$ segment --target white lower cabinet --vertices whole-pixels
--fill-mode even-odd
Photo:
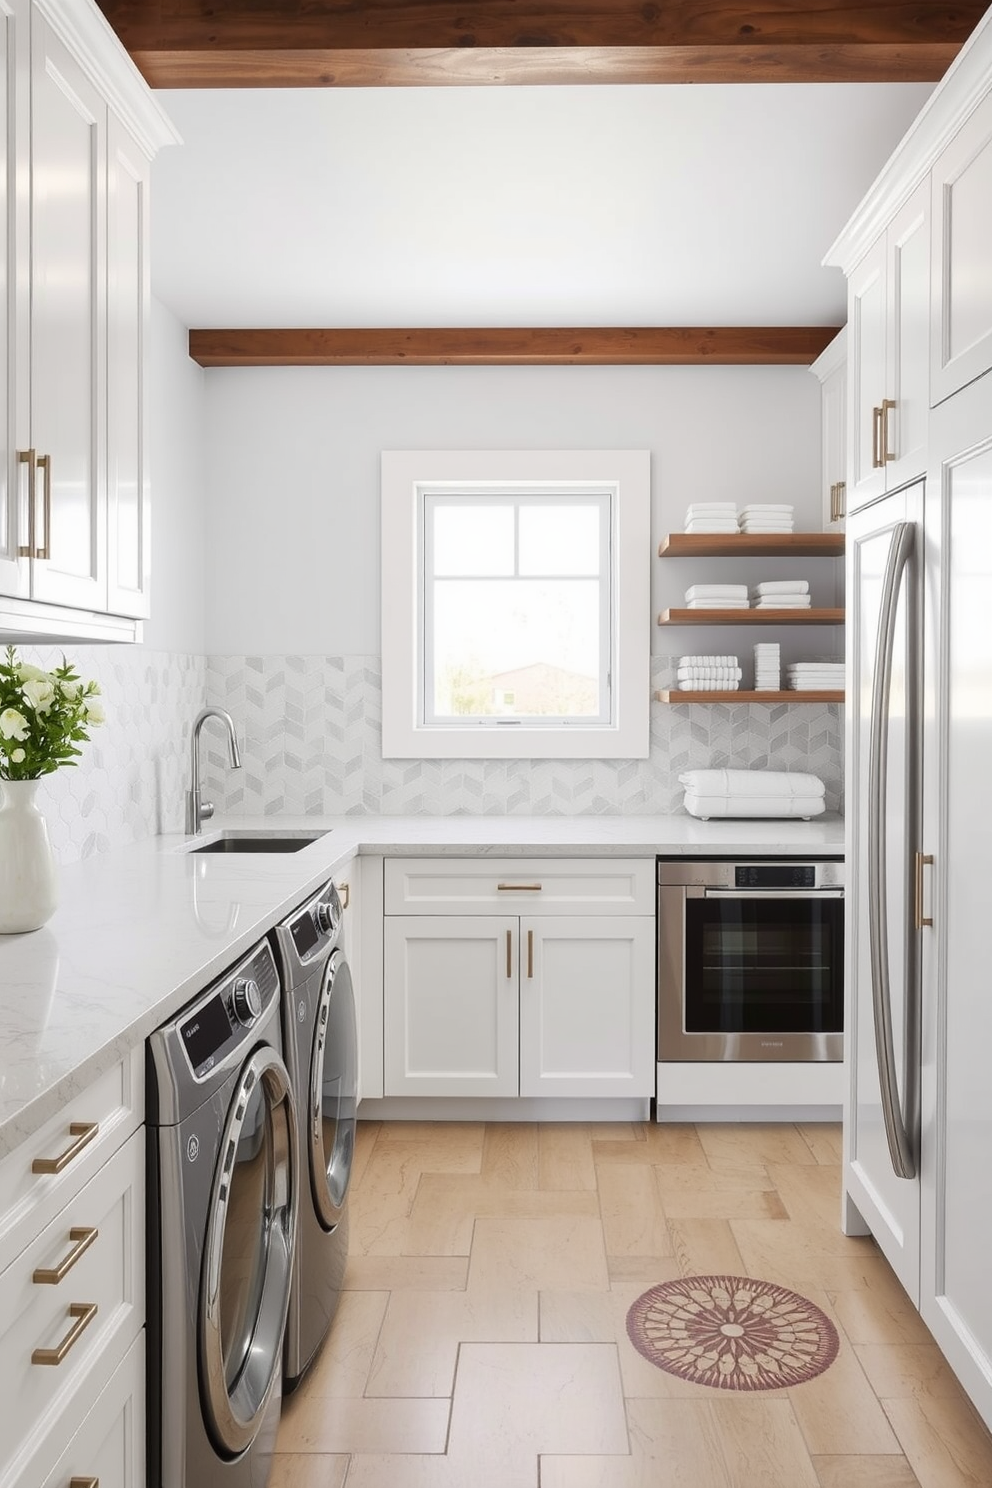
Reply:
[[[145,1480],[145,1334],[142,1330],[51,1472],[41,1481],[41,1488],[129,1488],[143,1488]],[[37,1480],[24,1478],[22,1488],[32,1488]]]
[[[386,861],[384,937],[384,1096],[651,1097],[655,1091],[653,862],[496,862],[473,860],[457,865],[426,860]],[[525,902],[528,914],[396,913],[412,903],[431,902],[457,909],[459,890],[467,907],[504,901],[509,909]],[[571,898],[584,913],[561,913]]]

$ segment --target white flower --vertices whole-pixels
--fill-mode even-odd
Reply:
[[[55,691],[51,680],[28,680],[23,683],[22,691],[26,702],[38,713],[45,713],[50,711],[55,698]]]
[[[80,690],[80,686],[78,682],[60,679],[58,685],[63,696],[70,701],[74,701],[78,697]]]
[[[105,715],[102,703],[95,699],[87,699],[85,703],[86,721],[93,725],[98,725],[105,722]]]
[[[18,666],[17,673],[19,680],[23,682],[32,681],[51,681],[49,674],[43,670],[31,664],[24,662]]]
[[[23,762],[26,756],[24,749],[18,747],[11,751],[9,757],[11,763],[16,764]]]
[[[27,720],[17,709],[9,708],[0,713],[0,738],[24,740],[29,737],[29,725]]]

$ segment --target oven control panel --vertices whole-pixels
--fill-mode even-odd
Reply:
[[[811,864],[789,864],[785,863],[767,864],[750,863],[745,865],[735,865],[734,888],[771,888],[790,889],[813,888],[816,884],[816,867]]]

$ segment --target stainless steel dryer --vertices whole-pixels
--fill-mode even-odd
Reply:
[[[282,1352],[291,1285],[299,1189],[296,1117],[288,1072],[282,1058],[279,979],[270,946],[264,941],[148,1040],[147,1105],[149,1172],[149,1488],[262,1488],[269,1475],[282,1394]]]
[[[331,882],[274,929],[274,937],[283,984],[284,1046],[296,1101],[302,1180],[296,1260],[286,1337],[285,1376],[287,1389],[293,1387],[314,1357],[328,1331],[339,1300],[348,1249],[347,1191],[352,1168],[357,1104],[357,1046],[355,1004],[351,974],[339,941],[342,912],[337,890]]]

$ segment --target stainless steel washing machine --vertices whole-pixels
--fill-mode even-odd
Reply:
[[[149,1179],[148,1420],[148,1488],[263,1488],[269,1474],[282,1396],[282,1354],[292,1278],[299,1190],[296,1116],[289,1073],[282,1059],[281,988],[271,947],[264,941],[148,1040],[147,1105]]]
[[[284,1045],[296,1102],[302,1179],[296,1260],[286,1337],[285,1368],[286,1388],[292,1388],[315,1356],[330,1327],[339,1299],[348,1249],[347,1193],[353,1161],[357,1102],[357,1046],[355,1004],[351,973],[339,942],[342,911],[336,888],[330,882],[273,931],[283,985]]]

